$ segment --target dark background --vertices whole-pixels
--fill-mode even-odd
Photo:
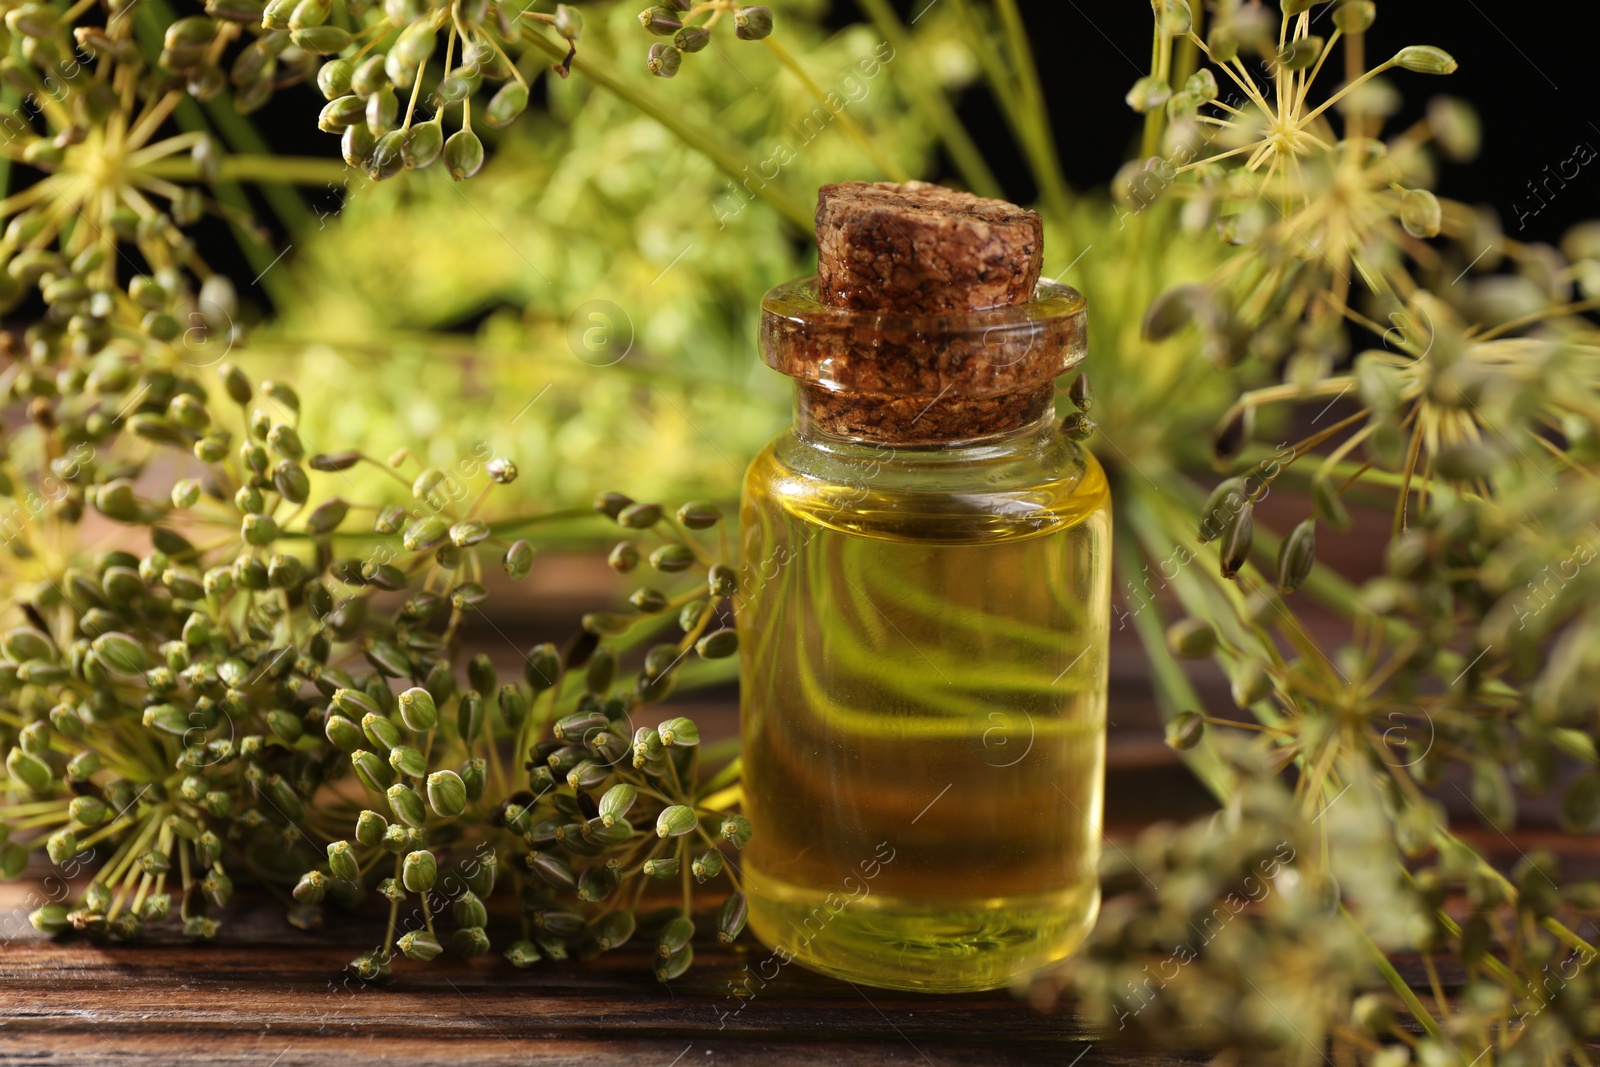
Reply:
[[[1455,199],[1495,206],[1508,235],[1523,240],[1556,240],[1572,223],[1600,215],[1600,156],[1592,161],[1536,214],[1526,214],[1519,232],[1517,205],[1529,213],[1538,206],[1526,186],[1569,158],[1578,144],[1587,143],[1600,155],[1600,54],[1600,4],[1449,0],[1379,0],[1377,19],[1367,36],[1368,64],[1380,62],[1408,44],[1431,44],[1449,51],[1461,65],[1455,74],[1440,78],[1394,70],[1388,75],[1408,103],[1387,129],[1396,132],[1421,115],[1430,96],[1445,93],[1467,99],[1478,109],[1483,129],[1483,152],[1473,164],[1443,166],[1438,192]],[[1153,16],[1146,0],[1017,0],[1029,29],[1067,178],[1078,189],[1104,184],[1135,148],[1140,120],[1122,101],[1127,90],[1147,69]],[[1010,144],[1002,118],[980,87],[964,96],[959,110],[1013,199],[1030,200],[1034,193],[1024,164]],[[835,20],[841,25],[860,17],[851,0],[835,0]],[[941,0],[897,0],[896,6],[906,18]],[[1328,35],[1330,3],[1314,9],[1320,20],[1313,32]],[[1330,87],[1339,81],[1326,67],[1320,80]]]

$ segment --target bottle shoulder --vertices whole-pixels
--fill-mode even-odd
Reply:
[[[911,449],[866,445],[841,448],[798,437],[792,430],[778,435],[751,463],[744,484],[744,509],[748,520],[785,514],[816,525],[863,536],[945,543],[983,543],[1047,535],[1090,521],[1104,521],[1110,510],[1110,492],[1103,468],[1087,449],[1051,429],[1022,441],[962,449]]]

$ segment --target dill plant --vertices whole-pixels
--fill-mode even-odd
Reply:
[[[1390,1064],[1583,1061],[1595,1033],[1593,884],[1564,877],[1552,855],[1496,868],[1450,821],[1440,797],[1458,791],[1491,829],[1515,826],[1519,793],[1558,790],[1564,826],[1583,834],[1600,824],[1594,694],[1598,230],[1576,226],[1557,247],[1507,237],[1492,215],[1434,189],[1438,161],[1473,159],[1475,117],[1447,96],[1417,124],[1385,132],[1402,93],[1430,92],[1456,63],[1423,43],[1370,57],[1368,0],[1154,0],[1151,66],[1126,101],[1144,119],[1140,153],[1112,179],[1109,202],[1065,186],[1032,51],[1016,0],[946,0],[910,26],[884,0],[863,0],[867,24],[824,42],[812,7],[215,0],[181,19],[163,0],[7,7],[3,298],[26,310],[5,370],[4,867],[19,876],[32,854],[99,865],[82,901],[45,903],[34,914],[40,928],[131,937],[173,911],[195,937],[212,933],[237,874],[284,893],[295,921],[330,903],[381,896],[389,935],[353,965],[374,978],[395,958],[502,949],[514,964],[656,938],[660,974],[689,965],[695,879],[735,877],[714,848],[751,832],[729,809],[738,768],[706,776],[695,729],[682,718],[622,728],[668,691],[683,659],[732,651],[721,613],[736,589],[714,512],[601,496],[597,506],[625,529],[650,532],[611,553],[618,570],[655,574],[625,612],[595,613],[567,646],[529,649],[521,682],[461,659],[460,627],[488,593],[486,569],[522,574],[541,532],[591,491],[501,454],[376,460],[394,444],[364,422],[351,452],[315,448],[325,422],[301,422],[329,390],[260,383],[218,361],[247,359],[239,297],[186,231],[203,213],[230,226],[282,314],[265,341],[297,345],[290,277],[338,276],[338,256],[274,270],[245,186],[301,234],[314,224],[290,186],[469,178],[485,164],[484,129],[504,128],[502,159],[533,166],[545,189],[571,179],[562,166],[610,129],[663,131],[626,164],[640,172],[667,154],[709,204],[783,123],[827,100],[826,68],[857,42],[891,47],[885,87],[775,178],[745,187],[759,204],[701,235],[733,262],[794,274],[784,228],[805,229],[810,188],[824,177],[900,177],[927,172],[936,145],[969,188],[1002,192],[948,96],[972,77],[997,103],[1039,190],[1050,242],[1097,250],[1067,277],[1090,297],[1099,356],[1067,412],[1113,479],[1122,620],[1140,633],[1167,720],[1169,739],[1218,797],[1218,815],[1108,850],[1103,920],[1083,955],[1030,991],[1047,1005],[1064,991],[1109,1031],[1228,1049],[1235,1058],[1308,1058],[1327,1052]],[[305,81],[306,119],[339,134],[344,162],[276,157],[256,149],[245,115]],[[1317,538],[1378,506],[1389,517],[1382,576],[1356,585],[1316,563]],[[325,248],[419,221],[418,248],[448,246],[448,229],[378,187],[330,227]],[[668,296],[643,293],[635,317],[728,321],[717,301],[738,285],[692,256]],[[783,82],[761,107],[710,122],[731,77],[699,57],[718,34]],[[635,262],[659,207],[647,181],[607,205]],[[1211,656],[1229,673],[1235,709],[1204,708],[1180,662]],[[1349,638],[1326,647],[1309,636],[1294,605],[1311,598],[1349,621]],[[462,350],[442,329],[456,311],[420,315],[405,342],[419,357]],[[1306,500],[1303,520],[1286,533],[1256,521],[1256,506],[1275,487]],[[515,349],[550,325],[503,317],[466,349]],[[686,897],[674,911],[635,919],[647,879],[668,878]],[[521,928],[510,942],[489,932],[483,898],[514,895]],[[1302,438],[1277,441],[1287,411],[1343,403]],[[597,405],[594,424],[660,427],[665,412]],[[747,352],[739,329],[706,345],[732,368]],[[681,473],[713,494],[730,492],[711,463]],[[628,684],[618,685],[618,658],[655,642]],[[737,888],[717,915],[730,939],[743,923]],[[97,553],[95,530],[116,529],[123,547]],[[580,180],[568,201],[605,203]]]

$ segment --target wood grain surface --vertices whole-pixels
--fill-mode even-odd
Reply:
[[[122,1065],[208,1063],[280,1067],[351,1062],[478,1065],[623,1064],[663,1067],[739,1064],[931,1064],[940,1067],[1069,1063],[1087,1049],[1083,1063],[1162,1062],[1100,1047],[1070,1012],[1040,1013],[1009,992],[939,997],[854,987],[790,965],[751,1000],[735,1000],[728,988],[768,954],[746,936],[737,947],[700,947],[692,970],[667,987],[653,979],[648,945],[629,945],[588,964],[542,962],[525,971],[514,970],[496,953],[472,961],[445,955],[425,966],[400,961],[389,984],[365,987],[344,978],[344,966],[356,952],[383,939],[381,923],[328,911],[327,926],[310,932],[289,927],[276,900],[241,893],[214,943],[193,946],[168,925],[138,945],[43,937],[25,921],[40,886],[23,881],[0,887],[0,1000],[0,1064]],[[1162,745],[1153,708],[1130,673],[1113,743],[1107,796],[1115,835],[1124,836],[1155,817],[1191,815],[1207,808],[1206,796]],[[736,729],[736,695],[728,691],[682,705],[716,736]]]
[[[544,962],[516,971],[496,953],[472,961],[445,955],[425,966],[400,962],[387,985],[366,987],[344,980],[344,966],[356,952],[382,941],[381,922],[329,913],[324,928],[306,932],[287,925],[281,905],[262,894],[240,893],[214,943],[191,945],[169,924],[138,945],[44,938],[25,921],[41,887],[26,881],[0,886],[0,1064],[57,1065],[234,1064],[255,1067],[362,1063],[492,1065],[614,1064],[665,1067],[728,1065],[920,1064],[932,1067],[1203,1063],[1208,1059],[1115,1048],[1086,1030],[1069,1008],[1044,1014],[1006,991],[977,995],[931,996],[856,987],[789,966],[748,1002],[730,996],[730,984],[744,979],[743,967],[767,957],[748,935],[736,946],[698,948],[694,968],[668,986],[653,979],[647,945],[632,944],[588,964]],[[1122,841],[1155,820],[1188,818],[1210,809],[1210,800],[1164,743],[1143,657],[1127,627],[1113,639],[1106,812],[1108,838]],[[1570,876],[1600,874],[1600,844],[1559,834],[1534,806],[1515,839],[1486,830],[1468,832],[1474,844],[1508,867],[1533,847],[1551,848],[1570,858]],[[505,619],[475,638],[509,671],[519,663],[517,649],[554,635],[538,612],[525,619]],[[737,695],[731,688],[674,700],[679,713],[696,716],[709,740],[737,730]],[[1231,708],[1220,671],[1203,663],[1193,677],[1209,709]],[[594,599],[597,590],[582,583],[548,598],[563,610]],[[1421,986],[1426,981],[1415,961],[1398,960],[1401,973]],[[1451,804],[1453,823],[1470,826],[1470,811]]]

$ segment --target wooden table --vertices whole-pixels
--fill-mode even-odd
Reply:
[[[1067,1063],[1090,1041],[1070,1013],[1035,1014],[1006,994],[935,998],[855,988],[792,967],[741,1010],[726,990],[754,949],[704,951],[687,974],[666,988],[650,975],[647,948],[624,948],[589,964],[542,964],[517,972],[495,954],[469,962],[445,956],[426,966],[396,966],[396,978],[386,987],[344,988],[337,980],[352,951],[337,941],[360,934],[382,938],[379,928],[302,933],[287,929],[275,904],[249,904],[210,946],[168,942],[132,946],[20,941],[0,952],[0,1063],[114,1064],[207,1062],[282,1067],[335,1061],[494,1064],[621,1063],[647,1065],[902,1063],[962,1064]]]
[[[362,919],[312,932],[290,928],[272,899],[251,896],[232,906],[221,935],[209,945],[189,945],[169,927],[139,945],[44,939],[25,923],[27,882],[0,888],[0,929],[25,931],[0,951],[0,1064],[135,1065],[203,1062],[280,1067],[341,1061],[516,1065],[587,1063],[683,1067],[740,1064],[932,1064],[941,1067],[1068,1063],[1093,1046],[1084,1063],[1135,1062],[1135,1058],[1098,1046],[1070,1011],[1041,1014],[1008,993],[934,997],[851,986],[791,965],[754,998],[741,1003],[728,993],[744,966],[767,956],[747,936],[738,947],[697,947],[696,964],[668,987],[652,977],[649,945],[636,942],[587,964],[543,962],[518,972],[495,953],[472,961],[445,955],[425,966],[399,961],[387,986],[344,985],[342,970],[357,949],[382,939],[380,923]]]
[[[667,987],[650,974],[648,946],[635,943],[588,964],[543,962],[518,972],[495,953],[469,962],[444,955],[426,966],[399,961],[387,986],[345,987],[341,972],[355,951],[382,940],[381,926],[365,918],[352,923],[330,909],[327,928],[313,932],[296,931],[273,901],[247,895],[235,903],[217,941],[196,947],[176,936],[170,925],[141,945],[46,940],[26,923],[28,883],[0,887],[0,983],[0,1064],[110,1065],[220,1063],[263,1067],[356,1062],[509,1065],[589,1063],[671,1067],[738,1064],[924,1064],[933,1067],[1123,1063],[1202,1063],[1208,1058],[1132,1052],[1102,1043],[1067,1010],[1041,1014],[1007,992],[938,997],[859,988],[791,966],[741,1010],[728,989],[745,964],[765,956],[747,935],[736,948],[698,947],[694,968]],[[1121,841],[1159,818],[1189,818],[1208,809],[1211,801],[1164,744],[1141,653],[1126,629],[1114,638],[1107,789],[1108,837]],[[737,727],[734,692],[703,694],[683,707],[709,736],[728,735]],[[1562,846],[1561,836],[1534,828],[1514,841],[1486,832],[1474,840],[1509,866],[1525,848]],[[1220,672],[1202,663],[1194,677],[1209,708],[1231,707]],[[534,621],[501,629],[521,648],[547,636]],[[1600,853],[1593,849],[1575,874],[1594,876]]]
[[[137,945],[44,938],[25,921],[36,884],[0,885],[0,962],[0,1063],[108,1065],[218,1063],[281,1067],[351,1061],[507,1065],[587,1063],[674,1067],[744,1064],[934,1064],[939,1066],[1070,1063],[1094,1042],[1069,1010],[1042,1015],[1008,992],[938,997],[859,988],[791,966],[741,1010],[728,991],[744,965],[766,957],[748,934],[735,947],[697,946],[695,966],[668,987],[654,980],[647,943],[630,944],[591,963],[542,963],[516,971],[496,953],[471,961],[445,955],[426,965],[398,961],[387,986],[345,987],[341,971],[357,950],[382,940],[381,922],[328,911],[327,927],[308,933],[289,927],[277,902],[241,893],[215,942],[192,946],[168,924]],[[1112,838],[1126,837],[1157,817],[1183,817],[1207,809],[1208,799],[1165,745],[1130,629],[1116,642],[1108,794]],[[692,697],[681,713],[694,716],[710,739],[737,729],[737,698],[732,689]],[[518,648],[547,638],[543,619],[499,626]],[[1084,1062],[1119,1062],[1119,1055],[1097,1045]],[[484,642],[491,655],[515,651]],[[594,591],[578,588],[572,598],[586,600]]]

